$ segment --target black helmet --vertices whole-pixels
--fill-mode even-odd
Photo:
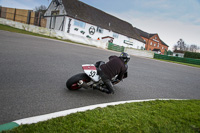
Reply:
[[[119,57],[120,58],[125,62],[126,65],[130,59],[130,55],[126,54],[128,53],[122,52]]]

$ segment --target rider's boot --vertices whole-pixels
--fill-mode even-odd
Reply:
[[[93,85],[93,89],[96,89],[100,91],[104,92],[108,94],[112,94],[111,93],[109,90],[98,85]]]

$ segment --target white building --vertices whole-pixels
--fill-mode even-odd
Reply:
[[[136,33],[136,29],[130,24],[127,22],[106,13],[102,11],[77,0],[52,0],[44,16],[47,20],[47,28],[52,29],[58,30],[72,34],[86,37],[97,40],[98,39],[108,41],[108,40],[113,42],[113,43],[121,46],[134,48],[139,49],[144,49],[145,47],[145,43],[143,39]]]

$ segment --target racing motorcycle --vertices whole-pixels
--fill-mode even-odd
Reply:
[[[84,73],[80,73],[75,75],[68,79],[66,83],[66,87],[70,90],[77,90],[81,88],[88,89],[96,89],[102,91],[104,91],[101,89],[106,88],[106,87],[104,83],[101,79],[101,78],[98,74],[98,70],[97,70],[102,62],[98,63],[94,64],[86,64],[82,65],[82,70],[83,68]],[[111,81],[113,85],[117,84],[118,82],[116,78],[117,78],[117,74]],[[127,78],[127,73],[126,71],[123,78]],[[99,87],[96,87],[97,86]]]

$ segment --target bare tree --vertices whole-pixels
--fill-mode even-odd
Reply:
[[[188,45],[187,44],[184,51],[189,51],[190,50],[190,46]]]
[[[184,39],[179,39],[177,43],[177,44],[174,45],[174,50],[178,50],[183,51],[186,49],[186,45],[184,41],[182,40]]]
[[[190,46],[190,51],[192,52],[196,52],[197,49],[198,51],[198,49],[197,45],[194,44]]]
[[[177,50],[178,47],[176,43],[173,48],[175,50]]]
[[[182,40],[184,39],[179,39],[177,43],[178,44],[175,44],[173,48],[175,52],[176,51],[178,50],[179,51],[186,51],[195,52],[200,49],[200,46],[199,48],[196,44],[188,45]]]
[[[44,5],[39,5],[41,6],[36,6],[34,9],[34,11],[37,11],[35,12],[39,11],[43,11],[47,9],[48,8]]]
[[[186,45],[184,41],[182,40],[184,39],[179,39],[178,43],[177,41],[177,45],[179,49],[179,50],[184,51],[186,50]]]

